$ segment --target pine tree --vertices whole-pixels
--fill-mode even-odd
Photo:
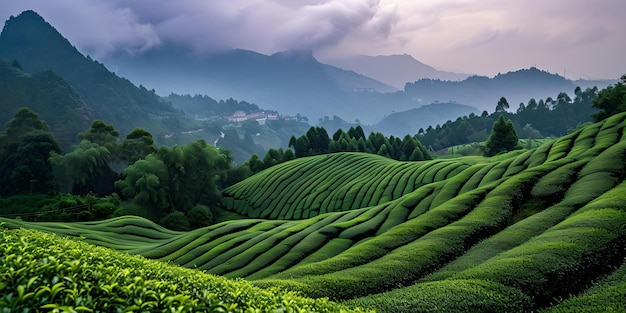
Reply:
[[[493,124],[492,132],[486,143],[485,152],[486,156],[492,156],[497,154],[501,152],[514,150],[517,146],[518,142],[518,136],[515,131],[513,124],[511,120],[505,120],[503,115],[500,115],[499,119]]]

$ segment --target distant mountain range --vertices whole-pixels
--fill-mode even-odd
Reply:
[[[253,51],[236,49],[209,56],[200,56],[187,49],[167,43],[141,54],[115,54],[100,62],[84,56],[75,47],[34,11],[27,11],[6,21],[0,40],[0,58],[4,58],[8,64],[16,60],[22,71],[31,75],[44,71],[52,71],[80,96],[81,100],[68,107],[86,105],[89,115],[80,115],[101,119],[113,124],[124,134],[136,127],[145,128],[161,139],[166,134],[199,128],[198,122],[187,117],[160,96],[175,92],[179,94],[203,94],[218,99],[236,98],[282,114],[308,116],[311,124],[329,117],[337,116],[346,121],[370,125],[375,125],[394,112],[405,112],[436,102],[456,104],[493,112],[499,97],[506,97],[513,111],[520,102],[526,102],[531,98],[556,97],[560,91],[572,94],[576,85],[585,86],[595,83],[600,89],[612,81],[589,82],[568,80],[558,75],[532,68],[498,75],[494,78],[471,76],[459,81],[449,81],[444,79],[461,79],[463,74],[441,72],[417,61],[408,55],[354,58],[390,74],[397,72],[396,85],[414,71],[418,75],[432,75],[405,84],[404,89],[400,90],[362,74],[321,63],[308,51],[288,51],[267,56]],[[397,122],[392,131],[401,136],[414,130],[457,118],[459,113],[467,114],[471,111],[439,110],[436,119],[417,116],[403,128]],[[66,120],[82,126],[85,121]],[[365,64],[359,72],[366,72]]]
[[[313,119],[328,115],[352,116],[356,112],[363,112],[363,107],[354,99],[353,94],[361,92],[389,92],[395,89],[368,77],[320,63],[307,51],[288,51],[274,54],[269,56],[247,50],[235,49],[208,56],[199,56],[174,45],[164,45],[144,53],[132,55],[121,53],[106,58],[104,62],[118,74],[155,89],[162,94],[173,92],[180,94],[206,94],[216,98],[237,98],[253,102],[262,107],[293,115],[300,114]]]
[[[484,76],[471,76],[464,80],[455,82],[430,79],[423,79],[406,85],[404,91],[407,96],[428,103],[436,101],[470,104],[482,110],[493,112],[500,97],[505,97],[510,106],[510,110],[515,111],[520,102],[527,103],[530,98],[543,99],[550,97],[555,98],[561,92],[565,92],[572,96],[576,86],[574,82],[556,74],[549,73],[533,67],[529,69],[524,69],[503,74],[499,74],[492,78]],[[606,81],[607,86],[611,81]],[[605,86],[597,86],[601,89]]]
[[[324,60],[329,64],[359,73],[385,83],[402,91],[406,83],[415,81],[426,78],[455,81],[462,80],[470,76],[469,74],[455,73],[438,70],[417,60],[410,55],[406,54],[398,54],[394,55],[383,55],[373,56],[361,55],[334,59]]]

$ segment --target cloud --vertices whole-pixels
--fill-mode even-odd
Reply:
[[[318,50],[337,45],[349,37],[356,36],[380,39],[390,35],[394,23],[398,20],[396,12],[380,8],[379,0],[328,0],[324,1],[302,0],[298,1],[276,0],[215,0],[211,1],[191,0],[170,1],[164,0],[116,0],[106,1],[88,0],[82,1],[60,0],[25,0],[0,4],[0,11],[16,14],[23,10],[34,9],[84,52],[100,56],[118,51],[141,52],[167,42],[190,48],[200,54],[229,47],[256,50],[267,54],[289,49],[301,49]]]
[[[626,20],[621,15],[626,9],[626,2],[611,0],[570,0],[566,2],[537,0],[289,0],[107,0],[23,0],[19,1],[0,1],[0,12],[15,15],[28,8],[37,11],[83,52],[98,57],[117,52],[139,53],[166,43],[173,43],[201,54],[229,48],[247,49],[269,54],[290,49],[310,49],[320,58],[354,54],[390,54],[409,53],[421,61],[442,68],[482,74],[494,74],[503,70],[545,64],[548,70],[565,68],[570,64],[589,63],[588,68],[617,68],[613,71],[626,71],[619,55],[626,55],[626,44],[621,33],[626,27]]]

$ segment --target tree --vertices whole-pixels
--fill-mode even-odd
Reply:
[[[259,159],[258,155],[255,153],[253,153],[247,163],[252,173],[257,173],[265,169],[264,163],[263,161]]]
[[[499,119],[494,123],[492,128],[492,132],[490,136],[487,141],[485,148],[485,152],[487,156],[492,156],[502,152],[514,150],[517,146],[518,142],[518,137],[515,131],[513,124],[511,120],[505,120],[503,115],[500,115]]]
[[[144,158],[148,155],[156,151],[156,147],[151,133],[141,128],[136,128],[128,134],[125,139],[122,143],[119,148],[119,158],[131,164],[140,159]]]
[[[52,168],[48,160],[50,153],[60,153],[61,149],[56,139],[45,122],[39,119],[38,114],[25,107],[19,109],[14,118],[7,122],[4,127],[4,131],[0,133],[0,180],[0,195],[7,196],[18,194],[56,192],[57,187]]]
[[[596,98],[592,100],[592,106],[600,110],[600,111],[592,115],[594,121],[597,122],[607,118],[618,113],[626,111],[626,75],[623,75],[620,80],[613,86],[609,86],[604,89],[599,91]]]
[[[156,153],[147,156],[144,160],[140,160],[126,168],[123,172],[124,178],[116,182],[115,186],[121,190],[123,194],[150,208],[155,207],[159,212],[177,210],[185,213],[198,204],[207,204],[218,203],[220,196],[217,187],[216,175],[229,169],[230,165],[230,159],[218,149],[209,145],[202,139],[182,146],[166,147],[160,147]]]
[[[91,126],[87,131],[79,133],[77,137],[81,140],[87,140],[91,142],[95,143],[108,149],[113,155],[117,155],[117,142],[119,135],[119,131],[116,130],[111,124],[107,124],[101,120],[94,120],[91,125]]]
[[[202,205],[196,205],[190,210],[186,213],[187,220],[192,228],[198,228],[206,226],[213,224],[213,216],[212,212],[208,206]]]
[[[498,113],[506,112],[507,109],[509,109],[509,104],[505,97],[501,97],[498,102],[495,109],[495,112],[500,112]]]
[[[124,196],[132,198],[139,204],[147,208],[155,215],[160,215],[161,210],[172,206],[169,195],[169,178],[168,171],[164,163],[156,154],[152,154],[143,159],[138,161],[126,168],[123,172],[123,179],[119,180],[115,183],[115,187],[119,189]]]
[[[73,151],[63,155],[56,153],[51,153],[49,160],[54,170],[54,174],[61,192],[70,193],[85,193],[94,192],[98,194],[110,194],[113,190],[113,184],[118,175],[114,175],[108,165],[112,158],[110,151],[104,147],[86,140],[82,140],[79,145],[74,146]]]

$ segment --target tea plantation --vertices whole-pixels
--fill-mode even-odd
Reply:
[[[339,153],[297,159],[274,166],[225,190],[223,207],[249,218],[229,221],[188,232],[170,231],[142,218],[128,216],[97,222],[71,223],[30,223],[0,218],[7,229],[24,227],[32,230],[3,230],[0,246],[0,265],[5,273],[0,280],[0,304],[20,307],[21,301],[47,301],[86,310],[97,303],[140,311],[145,304],[152,312],[174,303],[183,310],[200,310],[319,311],[337,311],[360,307],[381,312],[571,312],[626,311],[626,138],[626,114],[619,114],[531,150],[516,151],[490,158],[472,157],[416,162],[400,162],[369,154]],[[295,297],[290,291],[309,298],[328,298],[339,303]],[[232,281],[209,274],[246,279]],[[42,232],[74,237],[65,240]],[[89,282],[77,280],[75,275],[87,275]],[[111,290],[101,287],[116,284]]]

